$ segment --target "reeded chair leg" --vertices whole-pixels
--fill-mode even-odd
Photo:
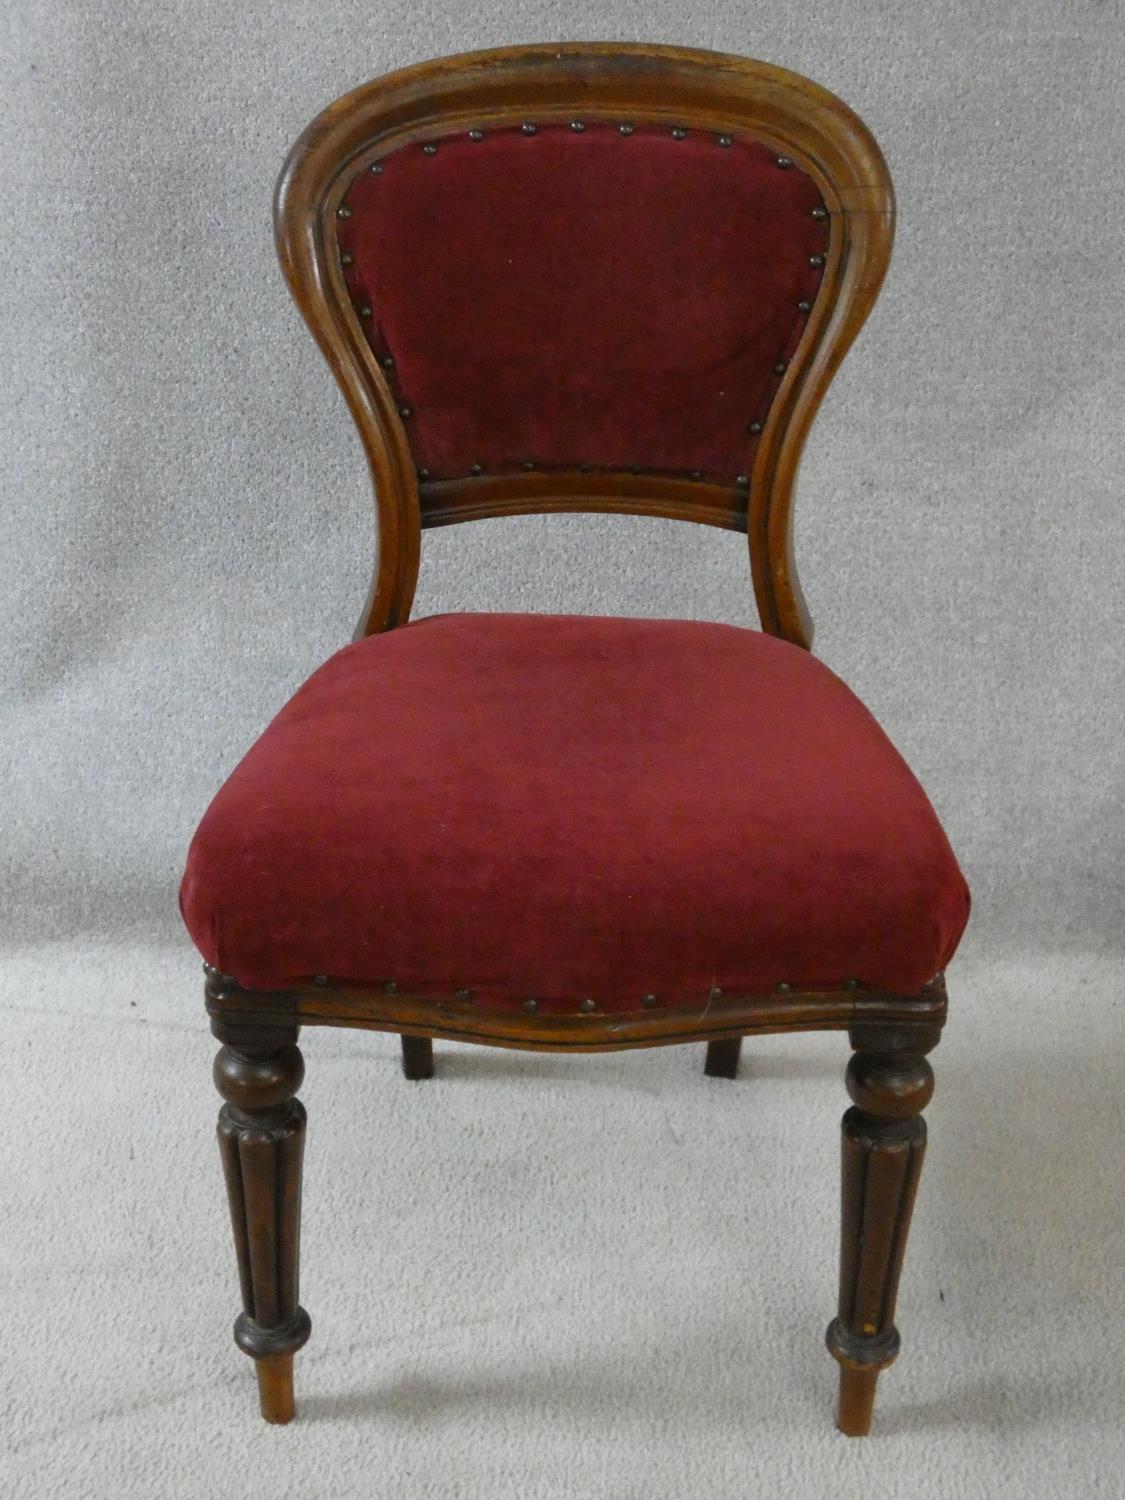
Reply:
[[[434,1070],[432,1038],[402,1035],[402,1065],[404,1076],[409,1080],[416,1081],[432,1078]]]
[[[270,1423],[287,1423],[294,1417],[293,1358],[310,1334],[310,1317],[298,1303],[299,1236],[303,1146],[306,1126],[304,1106],[294,1097],[304,1075],[303,1059],[295,1041],[276,1037],[223,1046],[215,1060],[215,1084],[226,1101],[218,1120],[218,1137],[227,1186],[244,1309],[234,1325],[237,1346],[255,1359],[262,1416]]]
[[[733,1079],[737,1076],[743,1038],[735,1037],[710,1042],[707,1046],[705,1065],[705,1074],[711,1077]]]
[[[933,1074],[924,1053],[936,1045],[940,1032],[928,1030],[915,1037],[874,1027],[852,1031],[853,1056],[847,1070],[846,1085],[855,1104],[842,1119],[842,1240],[838,1315],[827,1331],[828,1349],[841,1366],[837,1427],[848,1436],[862,1436],[870,1430],[877,1377],[897,1356],[900,1342],[894,1319],[897,1290],[926,1141],[926,1125],[920,1114],[933,1094]]]

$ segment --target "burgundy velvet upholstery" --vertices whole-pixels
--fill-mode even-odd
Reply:
[[[818,189],[808,176],[752,139],[639,125],[628,135],[613,121],[588,121],[579,132],[562,123],[490,130],[399,148],[357,175],[347,191],[337,232],[347,286],[401,406],[416,461],[434,479],[521,468],[638,468],[732,483],[752,468],[756,423],[762,423],[803,330],[819,285],[830,230]]]
[[[517,615],[454,615],[426,619],[345,647],[316,672],[275,719],[220,790],[194,838],[180,897],[185,920],[205,959],[251,988],[282,988],[320,974],[440,998],[468,989],[477,1003],[510,1009],[535,996],[542,1010],[573,1011],[586,996],[609,1010],[636,1009],[648,993],[665,1005],[700,1002],[715,985],[733,994],[847,982],[913,994],[951,958],[968,916],[967,888],[926,795],[869,712],[823,664],[797,647],[757,632],[706,623]]]

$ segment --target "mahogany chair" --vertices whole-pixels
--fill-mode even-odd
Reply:
[[[368,83],[330,106],[295,143],[276,191],[276,243],[291,290],[347,399],[372,468],[380,531],[374,584],[357,639],[324,664],[281,711],[217,794],[192,843],[180,902],[206,966],[206,1004],[218,1040],[219,1134],[242,1284],[235,1342],[256,1360],[263,1416],[276,1423],[293,1417],[292,1359],[311,1331],[297,1294],[303,1112],[300,1026],[349,1026],[400,1033],[407,1078],[430,1078],[434,1037],[527,1049],[586,1051],[707,1042],[707,1073],[733,1079],[744,1035],[830,1028],[849,1032],[839,1306],[826,1341],[840,1368],[839,1427],[852,1435],[868,1431],[877,1376],[898,1354],[894,1302],[926,1137],[922,1116],[947,1005],[943,975],[968,917],[968,889],[925,793],[866,708],[810,652],[812,631],[791,555],[791,511],[798,458],[820,399],[875,300],[891,251],[894,196],[882,155],[861,120],[825,90],[783,69],[735,57],[655,46],[565,44],[513,48],[429,62]],[[458,613],[408,624],[423,528],[489,517],[560,511],[620,512],[698,522],[746,535],[762,631],[688,621]]]

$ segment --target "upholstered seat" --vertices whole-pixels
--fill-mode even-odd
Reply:
[[[238,766],[203,819],[191,851],[182,892],[183,914],[204,957],[248,988],[281,989],[319,975],[441,998],[468,991],[477,1004],[515,1009],[533,999],[539,1011],[612,1010],[694,1003],[717,988],[738,993],[860,984],[905,994],[915,993],[950,959],[968,915],[966,886],[926,795],[876,722],[850,690],[809,652],[753,630],[683,621],[465,614],[431,618],[350,645],[330,659],[294,696]]]

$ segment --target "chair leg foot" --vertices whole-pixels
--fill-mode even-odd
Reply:
[[[255,1361],[258,1384],[261,1416],[269,1423],[281,1425],[290,1422],[295,1414],[293,1371],[294,1357],[292,1353],[266,1356]]]
[[[733,1079],[737,1076],[742,1042],[741,1036],[709,1042],[707,1046],[705,1066],[705,1074],[711,1077]]]
[[[836,1423],[839,1430],[847,1436],[864,1436],[870,1432],[879,1369],[855,1368],[841,1365],[839,1375],[839,1394]]]
[[[402,1049],[402,1066],[404,1075],[408,1080],[417,1081],[431,1078],[434,1071],[432,1038],[403,1035],[401,1039]]]

